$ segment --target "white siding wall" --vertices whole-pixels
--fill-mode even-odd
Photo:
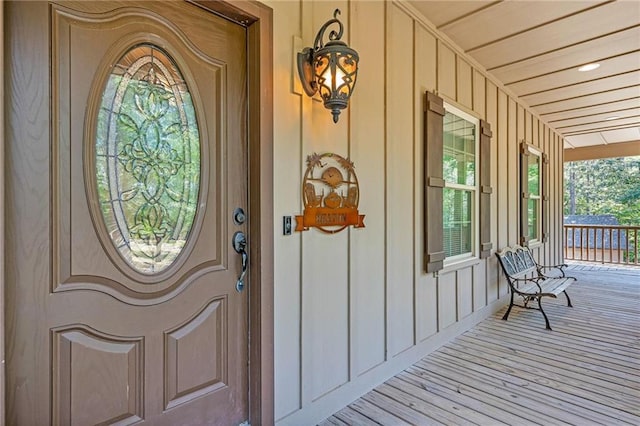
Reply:
[[[519,242],[519,220],[518,145],[523,138],[550,155],[551,241],[535,250],[539,259],[552,263],[560,260],[562,139],[453,46],[403,4],[375,1],[264,1],[274,9],[274,122],[275,342],[275,413],[279,424],[303,425],[316,423],[504,305],[507,287],[494,258],[470,263],[459,269],[442,271],[437,275],[423,273],[423,107],[425,90],[436,90],[446,101],[492,123],[492,239],[495,249]],[[331,236],[314,230],[282,236],[282,217],[302,213],[301,184],[307,154],[330,152],[351,157],[361,186],[360,212],[366,215],[364,229],[350,229]],[[334,8],[340,8],[346,29],[345,40],[360,53],[360,71],[354,97],[336,125],[321,103],[301,95],[295,67],[295,52],[311,44],[319,27],[332,16]]]

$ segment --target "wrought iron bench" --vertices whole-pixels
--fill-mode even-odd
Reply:
[[[528,248],[517,245],[512,247],[507,247],[495,253],[507,278],[511,292],[510,304],[502,319],[506,321],[513,306],[518,306],[523,308],[540,310],[545,320],[546,328],[551,330],[548,318],[542,307],[541,302],[543,297],[557,298],[560,293],[564,293],[567,300],[567,306],[573,307],[566,289],[576,281],[575,277],[566,276],[564,269],[567,265],[563,264],[551,266],[539,265]],[[515,295],[522,297],[523,305],[514,304]],[[529,306],[530,301],[537,301],[538,307]],[[548,275],[544,270],[549,270],[554,276]]]

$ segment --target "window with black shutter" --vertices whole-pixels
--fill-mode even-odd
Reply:
[[[543,187],[543,153],[535,147],[523,141],[521,142],[520,171],[520,178],[521,200],[520,210],[521,214],[520,231],[521,236],[520,241],[521,246],[542,241],[543,236],[542,231],[543,195],[542,191]]]
[[[490,125],[451,105],[444,103],[442,99],[433,93],[427,92],[425,110],[424,142],[425,188],[425,271],[430,272],[438,271],[444,267],[445,262],[452,263],[475,257],[485,258],[490,255],[492,247],[490,239],[490,198],[492,191],[490,179],[491,135]]]

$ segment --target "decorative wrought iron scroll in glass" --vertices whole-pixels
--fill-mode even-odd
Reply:
[[[192,229],[196,213],[200,183],[200,137],[191,94],[175,61],[162,49],[149,43],[131,47],[113,66],[103,91],[97,123],[95,144],[95,156],[97,192],[103,219],[112,242],[124,260],[136,271],[143,274],[156,274],[170,267],[182,252]]]

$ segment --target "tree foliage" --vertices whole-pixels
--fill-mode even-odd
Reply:
[[[615,216],[620,224],[627,225],[640,225],[640,156],[569,162],[565,163],[564,170],[565,185],[564,208],[564,214],[583,215],[597,215],[610,214]]]

